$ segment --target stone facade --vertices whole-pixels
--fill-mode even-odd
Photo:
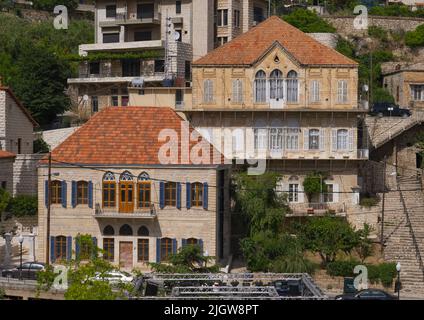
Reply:
[[[128,267],[146,268],[146,264],[137,259],[137,239],[149,239],[149,262],[157,262],[157,246],[159,238],[168,238],[175,239],[178,249],[182,246],[182,239],[194,238],[203,240],[203,250],[211,256],[216,256],[218,260],[228,256],[229,252],[229,213],[225,210],[220,212],[220,208],[229,208],[228,192],[217,195],[217,185],[222,186],[223,190],[229,190],[228,170],[221,171],[212,168],[172,168],[160,167],[102,168],[98,170],[64,167],[54,167],[54,171],[59,173],[60,180],[66,182],[67,186],[66,198],[68,199],[66,205],[53,204],[51,208],[51,236],[61,236],[72,237],[72,250],[75,255],[75,237],[79,234],[90,234],[97,239],[97,245],[103,249],[103,238],[113,238],[115,250],[113,263],[118,264],[120,260],[120,243],[129,241],[132,245],[132,265]],[[135,213],[127,214],[119,213],[119,209],[107,209],[102,206],[102,180],[105,172],[109,170],[114,173],[117,180],[124,169],[128,169],[137,183],[137,177],[141,172],[146,172],[152,180],[152,199],[153,207],[152,212],[136,209]],[[45,179],[47,168],[43,166],[39,168],[39,230],[37,259],[45,262],[46,228]],[[181,209],[167,206],[161,210],[159,203],[160,180],[181,181]],[[192,207],[187,210],[186,201],[186,182],[195,182],[208,183],[208,204],[206,209],[202,207]],[[93,185],[92,208],[87,205],[78,205],[72,208],[72,192],[71,181],[91,181]],[[133,236],[119,236],[119,230],[126,223],[132,228]],[[115,231],[113,236],[102,234],[105,226],[112,226]],[[137,236],[138,229],[143,226],[148,229],[149,235]]]
[[[44,154],[18,154],[15,159],[13,166],[13,195],[23,194],[30,195],[37,195],[38,182],[37,181],[37,167],[38,163],[44,156]]]
[[[380,27],[386,30],[397,31],[402,30],[406,32],[407,31],[415,30],[418,26],[424,23],[424,19],[420,18],[401,17],[368,16],[368,26],[375,26]],[[332,24],[336,29],[338,34],[345,36],[362,36],[367,35],[367,30],[360,30],[354,28],[354,20],[358,17],[350,16],[324,16],[323,18],[328,22]]]

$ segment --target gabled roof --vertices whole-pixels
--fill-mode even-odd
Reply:
[[[15,102],[16,104],[22,111],[29,120],[33,125],[33,127],[38,127],[39,125],[36,121],[31,115],[28,109],[25,108],[20,101],[14,94],[13,92],[9,87],[3,86],[0,85],[0,91],[2,91],[2,90],[9,94]]]
[[[0,150],[0,159],[13,158],[17,157],[16,156],[16,154],[3,150]]]
[[[272,16],[243,34],[237,37],[233,40],[216,49],[193,63],[194,66],[239,65],[253,65],[277,42],[295,59],[302,65],[331,66],[343,66],[356,67],[358,63],[345,56],[333,49],[322,44],[313,38],[276,16]]]
[[[70,164],[93,165],[159,165],[164,164],[159,160],[160,148],[165,144],[169,145],[168,141],[159,141],[160,132],[164,129],[174,130],[178,137],[177,145],[170,143],[178,148],[178,160],[166,165],[193,165],[191,157],[188,161],[181,160],[182,151],[181,142],[181,124],[183,120],[175,111],[168,107],[108,107],[99,112],[52,151],[52,164],[56,166]],[[205,140],[205,148],[210,148],[210,163],[198,165],[217,166],[213,162],[213,154],[223,164],[223,156]],[[190,142],[190,150],[197,143]],[[186,152],[183,156],[190,157],[190,152]],[[190,133],[194,131],[193,127],[189,127]],[[47,157],[40,162],[45,164]]]

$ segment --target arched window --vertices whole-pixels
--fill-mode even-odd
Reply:
[[[138,230],[137,234],[139,235],[137,236],[141,236],[148,237],[149,235],[149,231],[147,227],[145,226],[141,226]]]
[[[115,177],[113,173],[109,172],[104,175],[103,180],[103,207],[111,208],[116,206],[116,186]]]
[[[210,79],[205,79],[204,82],[203,103],[210,103],[214,101],[213,92],[214,88],[213,87],[213,81]]]
[[[255,87],[255,102],[259,103],[263,103],[266,102],[266,75],[264,71],[260,70],[256,73],[255,78],[255,83],[254,81]]]
[[[161,260],[163,261],[167,261],[173,253],[173,243],[172,239],[168,238],[162,238],[160,242],[161,246]]]
[[[348,130],[344,129],[340,129],[338,130],[337,131],[337,150],[344,150],[348,149]]]
[[[125,171],[121,174],[120,179],[120,181],[133,181],[133,176],[129,171]]]
[[[78,181],[77,184],[77,204],[88,204],[88,182],[84,181]]]
[[[150,208],[151,204],[151,183],[149,175],[145,172],[142,172],[138,177],[138,208]]]
[[[112,236],[115,234],[114,228],[110,225],[107,225],[103,230],[103,235]]]
[[[281,71],[277,69],[275,69],[275,70],[271,72],[270,79],[269,78],[270,86],[270,98],[273,99],[280,99],[284,98],[284,82],[283,75]]]
[[[165,186],[165,205],[168,206],[176,206],[176,183],[174,182],[166,182],[164,188]]]
[[[60,181],[52,181],[51,184],[51,189],[52,193],[51,198],[51,203],[54,204],[58,204],[62,203],[62,182]]]
[[[131,236],[133,235],[133,231],[131,227],[127,224],[122,225],[119,231],[119,235],[122,236]]]
[[[319,139],[320,137],[320,131],[317,129],[310,129],[309,132],[309,150],[316,150],[320,149]]]
[[[191,184],[191,205],[194,207],[202,207],[203,205],[203,184],[198,182]]]
[[[198,239],[194,238],[189,238],[186,240],[186,244],[189,245],[197,245],[198,243]]]
[[[298,100],[298,80],[297,78],[298,76],[296,71],[292,70],[287,75],[287,101],[290,102],[297,102]]]
[[[64,236],[56,236],[55,239],[55,256],[56,260],[65,260],[66,258],[66,247],[67,249],[66,237]]]

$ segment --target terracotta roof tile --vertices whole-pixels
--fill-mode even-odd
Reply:
[[[16,157],[16,154],[6,151],[2,150],[0,150],[0,159],[8,158],[12,158]]]
[[[178,136],[178,145],[181,146],[181,124],[183,120],[175,111],[168,107],[108,107],[95,115],[84,125],[76,131],[52,151],[53,165],[62,162],[76,164],[109,165],[156,165],[161,164],[158,158],[159,150],[166,142],[158,141],[160,132],[164,129],[175,130]],[[210,163],[202,164],[213,164],[213,154],[223,163],[223,156],[205,140],[206,148],[210,148]],[[181,150],[179,146],[178,151],[178,161],[174,161],[169,165],[189,164],[181,160]],[[190,149],[197,143],[191,142]],[[189,127],[190,132],[194,131],[193,127]],[[47,158],[40,162],[45,163]]]
[[[211,52],[193,63],[196,66],[219,65],[253,65],[269,49],[277,42],[302,65],[336,65],[357,66],[357,62],[350,59],[333,49],[322,44],[313,38],[276,16],[272,16],[266,20],[250,30]]]

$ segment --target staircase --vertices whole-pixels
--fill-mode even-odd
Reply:
[[[385,243],[384,256],[385,260],[401,263],[401,275],[402,289],[401,294],[413,297],[424,297],[424,267],[423,263],[424,255],[424,194],[422,190],[421,179],[415,175],[410,176],[397,177],[397,188],[391,188],[392,191],[386,193],[385,200],[384,237]]]
[[[406,118],[394,117],[377,117],[367,116],[365,120],[366,129],[369,134],[370,144],[373,148],[377,149],[378,148],[395,137],[399,135],[403,132],[415,126],[424,122],[424,112],[420,110],[413,110],[411,116]]]

